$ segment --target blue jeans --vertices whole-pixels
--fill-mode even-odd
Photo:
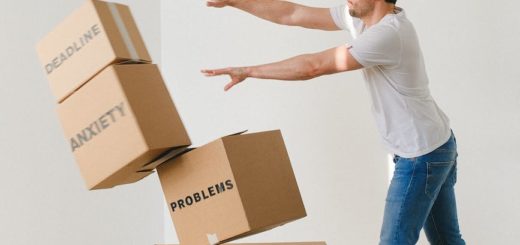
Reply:
[[[457,151],[456,140],[453,134],[447,142],[432,152],[419,157],[411,158],[394,157],[395,171],[388,191],[380,239],[380,245],[412,245],[417,243],[421,229],[423,228],[430,244],[437,245],[462,245],[466,243],[461,236],[458,223],[454,188],[457,172]]]

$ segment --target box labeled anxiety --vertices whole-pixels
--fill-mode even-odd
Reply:
[[[134,182],[150,174],[153,169],[149,169],[142,167],[152,161],[168,149],[190,145],[190,141],[172,100],[156,65],[148,64],[133,64],[131,65],[111,65],[102,71],[58,106],[58,112],[70,149],[73,153],[77,163],[89,189],[109,188],[117,185]]]
[[[181,245],[196,245],[221,244],[245,236],[262,232],[306,216],[306,212],[280,130],[264,132],[226,136],[173,158],[158,166],[157,170],[160,180]]]
[[[70,15],[51,32],[38,43],[37,51],[44,70],[49,80],[51,89],[58,102],[62,101],[95,75],[107,66],[111,64],[129,61],[140,63],[150,63],[151,59],[128,7],[124,5],[96,0],[88,0],[85,4]]]

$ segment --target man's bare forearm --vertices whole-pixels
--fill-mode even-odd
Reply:
[[[230,6],[237,8],[249,13],[258,17],[278,24],[289,25],[294,25],[291,20],[291,16],[295,9],[302,6],[291,2],[279,0],[228,0]]]
[[[307,80],[324,75],[347,71],[360,69],[363,68],[351,55],[346,44],[338,47],[329,49],[318,53],[306,54],[297,56],[281,61],[263,65],[248,67],[242,67],[243,71],[247,77],[251,77],[265,79],[288,80]]]
[[[256,66],[244,67],[237,68],[244,72],[247,77],[251,77],[256,78],[265,79],[284,80],[288,81],[307,80],[311,79],[320,75],[318,72],[318,68],[312,61],[310,53],[294,57],[282,61],[261,65]]]
[[[274,23],[291,26],[298,26],[311,29],[328,30],[339,30],[331,17],[329,8],[320,8],[307,6],[282,0],[207,0],[207,6],[219,8],[227,6],[234,7],[241,10],[263,19]]]
[[[200,71],[205,75],[209,76],[230,75],[231,81],[225,87],[226,91],[250,77],[264,79],[284,80],[288,81],[301,80],[308,80],[323,75],[359,69],[364,67],[354,59],[346,44],[317,53],[300,55],[281,61],[263,65],[244,67],[231,67],[219,69],[204,69]]]

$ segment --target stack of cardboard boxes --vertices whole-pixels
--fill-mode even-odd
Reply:
[[[189,147],[191,143],[157,66],[153,64],[128,7],[124,5],[96,0],[88,0],[82,7],[70,15],[38,44],[37,51],[57,101],[57,109],[64,132],[88,189],[102,189],[135,182],[147,176],[157,169],[166,200],[181,244],[186,245],[220,244],[269,229],[306,216],[305,210],[280,130],[248,134],[240,133],[223,137],[200,147]],[[286,245],[316,245],[324,243],[291,243]]]
[[[168,149],[190,145],[190,141],[158,69],[157,65],[151,64],[151,60],[128,7],[124,5],[94,0],[87,2],[68,17],[43,39],[37,45],[38,54],[47,74],[51,89],[57,100],[57,109],[65,135],[88,188],[93,189],[110,188],[114,186],[138,181],[151,173],[153,169],[146,168],[146,164]]]

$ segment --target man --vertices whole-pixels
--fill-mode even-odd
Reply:
[[[232,80],[225,87],[226,91],[250,77],[264,79],[293,80],[306,80],[323,75],[347,71],[362,69],[367,84],[371,95],[374,116],[384,144],[394,155],[395,171],[388,191],[380,237],[380,244],[404,245],[416,243],[423,227],[430,244],[465,244],[459,230],[456,207],[454,187],[456,180],[457,151],[455,138],[449,126],[449,120],[435,102],[430,93],[422,55],[414,27],[406,17],[403,9],[394,5],[397,0],[349,0],[347,4],[331,8],[315,8],[278,0],[214,0],[207,2],[207,6],[219,8],[228,6],[237,8],[269,21],[280,24],[325,30],[350,30],[354,39],[351,44],[332,48],[318,53],[301,55],[278,62],[263,65],[247,67],[234,67],[202,71],[206,76],[229,75]]]

